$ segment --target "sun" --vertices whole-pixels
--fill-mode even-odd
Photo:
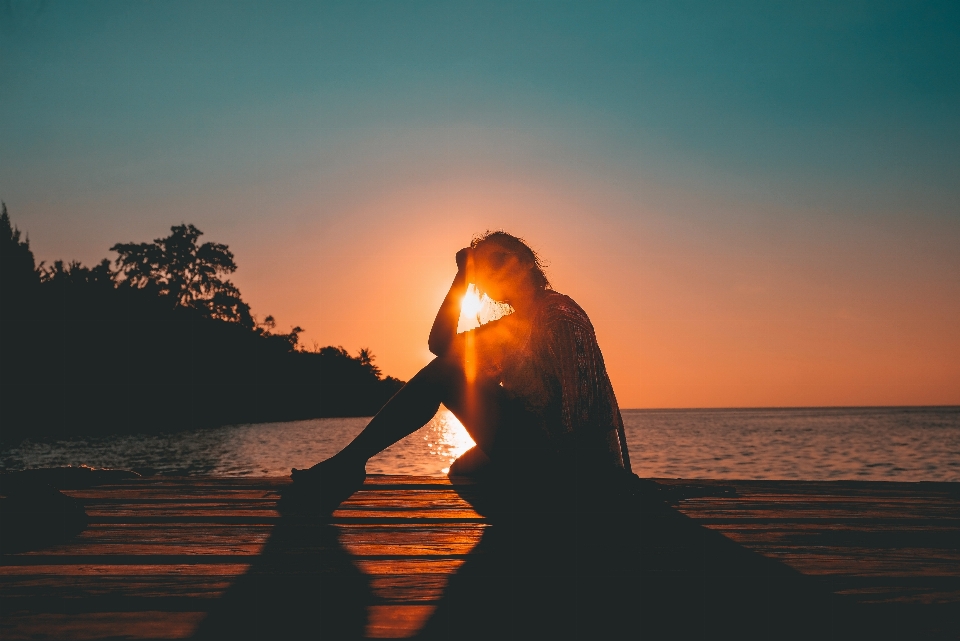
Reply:
[[[481,324],[481,313],[484,308],[484,302],[475,286],[470,284],[461,302],[460,314],[457,331],[460,332],[468,331],[477,327]]]
[[[508,304],[491,300],[486,294],[482,294],[477,289],[474,284],[470,284],[461,302],[457,333],[468,331],[488,322],[498,319],[513,312],[513,308]]]
[[[483,306],[483,303],[479,294],[476,288],[473,284],[470,284],[464,297],[461,303],[461,315],[476,317],[480,312]]]

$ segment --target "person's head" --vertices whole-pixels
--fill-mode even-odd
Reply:
[[[544,272],[541,259],[522,239],[500,230],[487,232],[474,238],[471,243],[474,259],[474,281],[477,287],[494,300],[509,301],[531,290],[540,291],[550,288],[550,284]]]

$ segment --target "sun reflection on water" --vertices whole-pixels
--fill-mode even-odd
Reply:
[[[450,466],[455,459],[476,444],[457,418],[446,408],[441,406],[440,410],[424,427],[370,459],[367,465],[367,473],[427,475],[437,476],[448,473]]]
[[[441,468],[441,472],[445,474],[449,472],[450,465],[457,458],[475,445],[474,441],[455,415],[446,408],[442,408],[436,420],[442,423],[441,441],[436,448],[446,451],[444,456],[450,460],[445,467]]]

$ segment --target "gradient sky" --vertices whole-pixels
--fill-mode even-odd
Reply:
[[[233,279],[260,318],[273,313],[280,329],[301,324],[307,345],[370,346],[386,373],[406,379],[429,360],[425,337],[455,269],[454,254],[477,232],[500,227],[524,237],[547,259],[554,287],[576,299],[591,316],[622,407],[960,404],[960,5],[955,2],[483,2],[8,2],[0,5],[0,194],[40,260],[99,261],[114,242],[151,240],[185,221],[232,248],[240,268]]]

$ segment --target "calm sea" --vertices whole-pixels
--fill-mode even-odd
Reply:
[[[634,471],[645,477],[748,479],[960,481],[960,407],[850,408],[679,410],[628,410],[623,413]],[[291,467],[306,467],[335,453],[363,428],[368,418],[338,418],[232,426],[159,435],[135,435],[28,442],[0,453],[0,468],[7,470],[66,465],[132,469],[151,474],[204,474],[228,476],[287,476]],[[444,475],[453,459],[474,444],[453,415],[443,408],[428,425],[371,460],[367,468],[369,473]]]

